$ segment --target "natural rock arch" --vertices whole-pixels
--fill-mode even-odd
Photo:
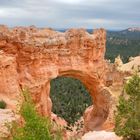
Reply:
[[[90,95],[92,99],[92,102],[94,102],[94,105],[90,106],[85,112],[83,118],[84,116],[84,123],[85,131],[95,130],[99,130],[104,128],[103,124],[107,119],[108,116],[109,118],[109,110],[111,103],[111,96],[110,92],[107,87],[103,87],[105,86],[100,83],[100,80],[96,79],[96,78],[91,76],[86,73],[84,73],[81,71],[69,70],[71,71],[62,71],[59,76],[72,77],[77,79],[81,81],[85,86],[89,92]]]
[[[85,131],[93,130],[98,129],[104,129],[110,122],[110,108],[111,104],[110,91],[104,86],[107,66],[104,59],[106,38],[106,33],[104,29],[100,29],[94,30],[94,33],[92,34],[87,33],[84,29],[71,29],[63,33],[54,31],[50,29],[38,29],[34,27],[18,27],[11,29],[6,28],[8,27],[2,27],[0,30],[0,49],[4,51],[3,56],[7,58],[7,66],[2,68],[3,72],[6,68],[10,72],[12,68],[14,75],[8,75],[8,79],[16,79],[13,84],[17,85],[17,91],[18,92],[14,93],[13,87],[10,83],[11,81],[6,82],[4,86],[8,86],[9,90],[5,90],[4,92],[13,95],[13,100],[17,100],[17,96],[20,95],[21,88],[28,87],[32,95],[37,108],[40,113],[44,115],[51,116],[51,109],[52,105],[51,100],[49,96],[50,90],[50,81],[58,76],[64,76],[73,77],[78,79],[84,83],[94,101],[94,106],[89,108],[86,112],[84,116],[85,124]],[[1,93],[4,91],[0,91]]]

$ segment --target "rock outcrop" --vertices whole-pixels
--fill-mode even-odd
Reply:
[[[133,58],[131,57],[129,62],[125,64],[124,64],[118,69],[121,71],[126,72],[133,73],[137,71],[139,74],[140,72],[140,56],[138,56]]]
[[[19,116],[15,115],[13,111],[9,109],[0,109],[0,139],[3,138],[4,138],[10,135],[9,128],[10,130],[11,124],[11,123],[19,120]]]
[[[106,81],[107,65],[104,59],[105,51],[106,37],[106,33],[104,29],[98,29],[94,30],[93,34],[90,34],[83,29],[71,29],[65,32],[65,33],[54,31],[51,29],[46,28],[42,29],[38,29],[34,26],[28,27],[22,27],[8,28],[4,26],[0,26],[0,49],[2,52],[0,55],[0,75],[0,83],[2,88],[0,88],[0,98],[3,98],[7,103],[10,108],[15,109],[18,100],[21,96],[20,92],[23,88],[27,87],[30,91],[37,108],[40,113],[44,115],[51,116],[51,111],[52,103],[49,95],[50,93],[50,81],[55,78],[59,76],[63,76],[72,77],[76,78],[82,81],[88,89],[94,103],[94,106],[90,107],[85,113],[84,118],[85,122],[85,131],[94,130],[98,130],[106,128],[111,122],[110,114],[111,104],[111,96],[110,92],[106,86],[105,87]]]
[[[4,100],[7,104],[7,107],[11,109],[15,110],[19,109],[19,107],[21,103],[21,90],[19,84],[19,76],[17,71],[17,67],[16,58],[11,55],[8,55],[2,51],[0,51],[0,100]]]
[[[115,58],[115,62],[114,63],[116,67],[117,68],[121,67],[123,64],[122,60],[121,59],[119,54],[118,57]]]
[[[82,140],[122,140],[122,138],[117,136],[116,136],[114,132],[100,131],[95,131],[87,133],[82,137]]]

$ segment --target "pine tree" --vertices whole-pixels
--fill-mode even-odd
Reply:
[[[35,106],[31,98],[31,96],[27,89],[25,89],[24,91],[23,89],[24,100],[23,104],[21,108],[21,112],[20,112],[24,120],[25,121],[23,126],[19,126],[19,124],[15,122],[12,124],[12,128],[10,128],[11,134],[11,139],[14,140],[62,140],[62,133],[61,128],[60,128],[56,125],[53,124],[50,119],[39,115],[36,110]]]
[[[119,100],[119,105],[117,106],[117,110],[115,118],[115,133],[120,136],[122,136],[125,138],[123,139],[134,140],[140,140],[140,76],[139,78],[138,74],[135,74],[126,84],[124,88],[126,93],[126,95],[125,96],[121,96]]]

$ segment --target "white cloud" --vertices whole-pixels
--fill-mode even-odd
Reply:
[[[71,4],[75,4],[80,3],[86,0],[53,0],[53,1],[65,3]]]
[[[61,28],[78,27],[82,27],[91,28],[95,27],[114,28],[123,28],[131,26],[140,26],[140,7],[139,9],[140,4],[140,0],[105,0],[38,0],[40,1],[34,0],[21,0],[23,1],[15,0],[0,0],[0,24],[7,24],[11,26],[22,25],[29,25],[34,24],[38,26],[45,26]]]
[[[29,12],[24,10],[25,9],[15,8],[0,8],[0,18],[8,18],[12,17],[13,18],[17,18],[22,17],[23,18],[28,16],[29,17],[30,17],[30,13]]]

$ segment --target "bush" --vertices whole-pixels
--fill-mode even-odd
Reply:
[[[14,123],[11,131],[12,139],[13,140],[62,140],[61,135],[61,129],[57,129],[56,126],[54,130],[54,125],[50,120],[49,118],[43,117],[38,114],[35,109],[35,107],[27,90],[25,90],[23,91],[24,99],[25,99],[22,106],[21,110],[21,114],[24,119],[25,123],[23,127],[19,127],[18,124]],[[53,132],[55,129],[55,133]]]
[[[6,107],[6,102],[2,100],[0,102],[0,109],[5,109]]]
[[[140,78],[137,74],[133,76],[125,86],[126,96],[121,96],[119,100],[119,105],[117,107],[117,112],[115,118],[115,131],[117,135],[122,136],[126,139],[133,140],[140,140]]]

